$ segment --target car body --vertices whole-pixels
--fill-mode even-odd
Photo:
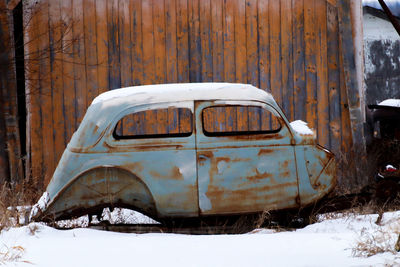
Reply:
[[[65,150],[45,193],[33,211],[33,218],[42,219],[48,218],[57,219],[97,212],[104,207],[124,207],[140,211],[156,219],[246,214],[263,211],[303,207],[320,199],[334,188],[336,181],[336,166],[334,155],[326,149],[316,144],[315,134],[303,134],[296,132],[270,94],[251,85],[223,83],[193,83],[189,84],[168,84],[130,87],[110,91],[102,94],[93,101],[79,127]]]

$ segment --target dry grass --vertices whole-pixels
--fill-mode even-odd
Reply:
[[[19,183],[3,183],[0,187],[0,230],[14,226],[22,225],[28,223],[27,219],[29,215],[30,210],[30,206],[36,202],[40,196],[42,191],[40,187],[36,184],[30,180],[26,180]]]
[[[25,249],[21,246],[11,246],[9,247],[3,244],[2,248],[0,248],[0,265],[5,265],[9,263],[23,262],[24,263],[33,264],[29,261],[23,259],[23,254],[25,253]]]
[[[399,228],[396,230],[390,229],[380,228],[372,233],[367,231],[364,229],[362,230],[358,239],[355,245],[352,250],[352,255],[358,257],[369,257],[381,253],[389,252],[395,254],[397,253],[396,248],[395,250],[397,238],[400,232]]]

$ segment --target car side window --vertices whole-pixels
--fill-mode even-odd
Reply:
[[[258,134],[277,133],[282,127],[278,118],[265,108],[257,106],[247,106],[231,105],[229,106],[214,106],[205,108],[202,112],[203,130],[205,135],[214,136],[238,135],[253,134]]]
[[[139,111],[125,116],[119,120],[113,132],[114,138],[118,140],[121,139],[154,138],[165,137],[180,137],[191,136],[193,129],[193,118],[192,111],[188,108],[169,107],[169,108]]]

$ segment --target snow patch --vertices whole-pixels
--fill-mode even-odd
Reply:
[[[30,221],[37,215],[39,211],[41,212],[45,210],[50,199],[49,198],[49,194],[46,190],[42,195],[39,200],[32,208],[29,218]]]
[[[295,130],[298,134],[303,135],[312,135],[314,134],[313,130],[308,127],[308,123],[305,122],[301,120],[297,120],[290,123],[290,124],[294,131]]]
[[[32,224],[22,227],[16,227],[0,232],[1,243],[7,247],[20,246],[24,248],[21,259],[28,260],[34,266],[46,267],[93,266],[101,267],[106,266],[125,266],[129,265],[142,266],[225,266],[229,267],[242,266],[384,266],[399,266],[400,260],[397,253],[392,251],[400,230],[400,211],[384,213],[380,226],[375,224],[378,214],[363,215],[339,213],[329,214],[321,217],[319,222],[294,231],[277,231],[270,229],[257,229],[248,234],[232,235],[193,235],[154,233],[148,234],[120,233],[89,229],[58,230],[44,225]],[[354,248],[358,242],[366,240],[366,246],[375,236],[377,244],[388,244],[386,253],[380,253],[370,257],[355,257]],[[6,262],[5,266],[28,266],[22,262]],[[380,237],[390,237],[384,240]]]
[[[400,40],[400,36],[399,35],[394,28],[392,24],[388,21],[377,17],[370,14],[365,14],[363,17],[363,26],[364,40],[390,40],[394,41],[396,40]]]
[[[160,223],[147,216],[139,212],[133,210],[121,208],[116,208],[112,211],[108,208],[103,209],[101,220],[107,221],[111,224],[158,224]],[[89,215],[85,215],[75,219],[60,220],[55,222],[58,227],[62,228],[87,227],[89,224]],[[99,223],[99,219],[97,216],[93,219],[92,223]]]
[[[378,104],[378,105],[383,106],[399,107],[400,107],[400,99],[387,99],[383,101]]]

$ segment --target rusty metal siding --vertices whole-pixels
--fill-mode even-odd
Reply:
[[[303,0],[260,1],[240,0],[215,1],[147,0],[138,1],[42,0],[28,3],[34,6],[34,16],[27,29],[27,39],[32,40],[28,47],[27,59],[41,53],[47,47],[53,50],[52,61],[46,56],[36,62],[28,61],[28,68],[36,71],[28,73],[34,84],[29,84],[31,115],[30,119],[31,161],[35,176],[48,182],[63,150],[60,140],[64,135],[64,146],[80,122],[88,105],[96,94],[122,86],[171,82],[188,82],[221,81],[249,83],[271,92],[290,120],[301,119],[309,122],[311,127],[317,129],[318,141],[338,154],[350,151],[349,145],[352,141],[349,108],[357,105],[357,95],[347,97],[346,90],[355,86],[354,74],[347,71],[353,67],[349,62],[355,54],[350,42],[340,42],[351,38],[347,35],[351,30],[350,22],[341,18],[350,16],[350,11],[343,8],[348,6],[349,1]],[[50,38],[61,38],[62,50],[52,48],[55,41]],[[51,28],[58,23],[61,27],[61,35]],[[350,27],[350,30],[344,31],[339,27]],[[345,57],[341,56],[342,51],[347,51]],[[63,33],[63,28],[72,29]]]

